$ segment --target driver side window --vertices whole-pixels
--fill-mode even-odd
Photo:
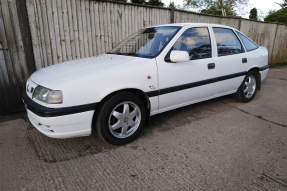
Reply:
[[[177,50],[186,51],[189,53],[190,59],[191,60],[207,58],[211,58],[212,57],[211,52],[211,43],[208,28],[204,27],[200,28],[193,28],[186,30],[173,46],[172,50]]]

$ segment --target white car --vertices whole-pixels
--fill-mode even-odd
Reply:
[[[98,56],[69,61],[47,67],[33,73],[27,82],[27,87],[23,95],[23,101],[27,110],[30,122],[42,133],[53,138],[67,138],[90,135],[93,128],[103,140],[116,145],[125,144],[135,139],[143,128],[146,121],[148,121],[150,116],[181,107],[206,100],[233,93],[236,100],[248,102],[254,98],[256,91],[260,89],[261,82],[266,76],[269,70],[268,63],[268,50],[264,47],[260,47],[239,31],[227,26],[213,24],[193,23],[178,23],[150,27],[140,30],[126,39],[106,54]]]

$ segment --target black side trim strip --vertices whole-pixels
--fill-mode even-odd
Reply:
[[[156,91],[146,92],[146,94],[149,98],[150,97],[158,96],[159,94],[159,90],[154,90]]]
[[[42,106],[38,104],[28,97],[27,93],[25,91],[22,93],[22,97],[23,101],[26,105],[29,110],[39,116],[44,117],[53,117],[66,115],[78,113],[93,110],[95,110],[95,108],[98,103],[88,104],[76,106],[62,108],[58,108],[52,109],[54,108],[49,108]]]
[[[249,72],[245,71],[247,72],[242,72],[229,75],[223,76],[217,78],[217,82],[220,81],[221,81],[233,78],[239,77],[247,74]]]
[[[196,87],[212,83],[216,82],[216,78],[212,78],[214,79],[210,79],[202,81],[186,84],[173,87],[166,88],[164,89],[160,89],[160,95],[174,92],[182,90]]]
[[[269,65],[267,65],[262,67],[261,66],[260,71],[263,71],[269,68]]]
[[[190,83],[172,87],[161,89],[158,91],[146,92],[146,93],[148,97],[152,97],[165,94],[174,92],[187,89],[196,87],[209,84],[212,83],[229,79],[234,78],[245,75],[247,74],[247,70],[246,72],[242,72],[229,75],[219,77],[205,80],[197,82]],[[158,92],[158,94],[155,93]]]

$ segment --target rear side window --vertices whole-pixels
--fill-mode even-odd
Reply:
[[[236,32],[243,43],[247,51],[251,51],[256,49],[259,47],[249,39],[242,34],[236,31]]]
[[[211,52],[211,43],[208,28],[202,27],[204,28],[191,28],[186,30],[173,46],[172,50],[176,50],[187,51],[190,57],[190,60],[202,59],[206,58],[210,58],[212,57]]]
[[[236,54],[244,52],[244,50],[239,40],[233,31],[234,30],[223,28],[213,28],[214,33],[217,45],[218,56],[223,56],[227,55]]]

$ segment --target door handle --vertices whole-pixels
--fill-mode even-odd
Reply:
[[[242,63],[247,63],[247,58],[242,58]]]
[[[215,67],[215,63],[209,63],[208,66],[209,71],[210,69],[214,69]]]

